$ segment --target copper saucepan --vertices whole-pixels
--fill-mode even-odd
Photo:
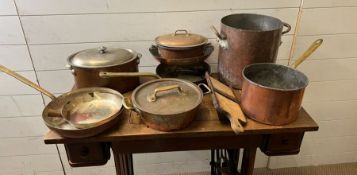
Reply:
[[[300,110],[303,97],[304,91],[308,84],[308,77],[298,70],[294,69],[307,58],[322,44],[323,40],[320,39],[315,41],[305,53],[296,60],[292,67],[271,63],[258,63],[249,65],[244,68],[242,72],[243,78],[243,82],[241,100],[241,107],[245,114],[251,118],[259,122],[272,125],[282,125],[290,123],[296,120]]]
[[[131,98],[124,98],[123,104],[126,109],[136,111],[140,116],[142,120],[148,127],[162,131],[169,131],[181,129],[189,125],[196,115],[199,107],[203,99],[203,95],[211,92],[209,87],[202,83],[197,85],[191,82],[184,80],[173,78],[161,78],[157,75],[152,73],[146,72],[133,73],[101,72],[99,77],[105,78],[129,76],[147,76],[159,78],[157,79],[149,81],[137,87],[133,92]],[[204,94],[200,89],[205,89],[207,90]]]
[[[1,65],[0,66],[0,71],[1,71],[17,79],[47,96],[53,100],[50,103],[46,105],[42,115],[45,124],[51,129],[56,131],[63,136],[75,138],[86,137],[100,133],[114,124],[118,115],[120,114],[123,108],[122,106],[123,96],[118,92],[108,88],[102,88],[98,87],[77,89],[56,97],[51,93],[31,81]]]

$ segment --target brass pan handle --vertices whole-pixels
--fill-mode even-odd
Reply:
[[[178,93],[182,95],[183,93],[183,92],[182,88],[178,85],[171,85],[167,86],[159,87],[155,89],[153,94],[148,96],[147,99],[150,102],[154,102],[156,101],[158,96],[156,95],[160,92],[168,91],[173,90],[177,90]]]
[[[0,65],[0,71],[1,71],[13,77],[27,85],[40,92],[44,94],[53,100],[53,99],[57,98],[54,95],[45,89],[44,89],[38,85],[32,82],[26,78],[19,74],[9,69],[2,65]]]
[[[159,75],[149,72],[100,72],[99,75],[101,78],[105,78],[122,77],[153,77],[158,79],[162,79],[161,78]]]
[[[323,42],[323,39],[319,39],[315,41],[314,41],[308,49],[290,66],[294,68],[295,68],[308,58],[317,48],[319,48]]]

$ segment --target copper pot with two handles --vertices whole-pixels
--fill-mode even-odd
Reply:
[[[122,77],[129,77],[127,76],[136,77],[150,77],[155,79],[144,83],[134,89],[131,98],[124,97],[123,104],[126,109],[135,111],[139,114],[143,122],[149,127],[157,130],[164,131],[179,130],[189,125],[196,115],[199,106],[203,99],[203,95],[211,92],[210,88],[206,85],[202,83],[197,85],[189,81],[173,78],[162,78],[154,73],[146,72],[131,73],[125,72],[101,72],[99,76],[103,78]],[[204,94],[201,89],[205,90]]]
[[[267,62],[274,63],[277,57],[279,47],[281,43],[281,36],[284,34],[289,32],[291,28],[290,25],[274,17],[256,14],[245,14],[233,14],[226,16],[221,19],[221,29],[220,34],[212,25],[211,28],[217,37],[219,45],[218,66],[218,71],[220,80],[232,87],[236,89],[242,89],[242,79],[243,81],[242,71],[245,66],[254,63],[263,63]],[[283,27],[288,28],[283,32]]]
[[[190,33],[186,30],[177,30],[173,33],[157,36],[155,40],[156,45],[153,45],[149,50],[154,57],[161,63],[169,65],[188,65],[199,64],[203,62],[208,58],[213,51],[213,46],[208,42],[208,38],[198,34]]]

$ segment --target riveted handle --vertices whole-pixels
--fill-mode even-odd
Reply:
[[[291,28],[291,27],[288,23],[284,22],[281,23],[283,23],[283,27],[284,25],[287,29],[286,30],[282,32],[282,34],[286,34],[286,33],[290,32]]]
[[[183,92],[182,88],[178,85],[168,85],[170,86],[165,86],[156,88],[153,93],[153,94],[148,96],[147,99],[150,102],[155,102],[157,100],[158,96],[157,94],[161,92],[169,91],[174,90],[178,90],[175,92],[178,92],[181,96],[183,93]]]
[[[185,36],[189,35],[188,31],[184,29],[179,29],[181,30],[176,30],[174,34],[174,36],[178,35],[181,33],[179,32],[184,32],[180,34],[182,34],[187,35]]]
[[[295,68],[308,58],[316,49],[320,47],[323,42],[323,39],[319,39],[315,41],[314,41],[308,49],[293,63],[291,67]]]

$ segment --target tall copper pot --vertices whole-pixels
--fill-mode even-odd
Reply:
[[[268,16],[256,14],[234,14],[223,17],[221,20],[221,31],[219,34],[212,25],[212,28],[217,36],[220,47],[219,49],[218,62],[219,79],[236,89],[241,89],[243,77],[241,72],[245,66],[254,63],[261,63],[268,62],[275,63],[279,47],[281,43],[281,35],[289,32],[291,28],[290,25],[276,18]],[[283,26],[288,28],[283,32]]]

